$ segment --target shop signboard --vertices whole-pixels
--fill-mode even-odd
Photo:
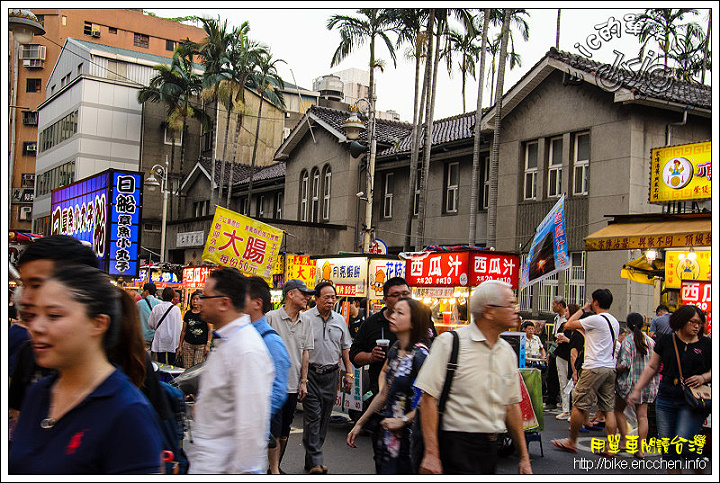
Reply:
[[[370,259],[368,272],[370,280],[370,287],[368,293],[368,298],[372,300],[379,300],[383,298],[383,286],[386,281],[394,277],[405,277],[405,263],[400,260],[376,259]]]
[[[469,275],[470,269],[469,262],[470,256],[470,252],[443,252],[439,253],[431,252],[426,255],[408,258],[406,261],[406,279],[411,286],[416,286],[420,287],[425,286],[468,286],[470,281]]]
[[[142,173],[110,169],[101,173],[60,188],[53,190],[51,197],[51,233],[69,235],[86,242],[90,243],[99,260],[99,268],[111,275],[137,277],[139,271],[138,254],[140,242],[140,224],[142,217],[142,190],[143,184]]]
[[[711,141],[651,149],[651,171],[649,195],[649,202],[663,204],[676,201],[705,200],[711,199]]]
[[[490,280],[496,280],[505,282],[511,285],[513,289],[518,289],[520,266],[519,255],[490,251],[476,253],[471,253],[471,285],[476,286],[485,281]]]
[[[279,229],[227,209],[217,207],[204,249],[202,259],[220,266],[235,268],[249,276],[257,275],[271,281],[276,259],[282,242],[283,232]]]
[[[560,271],[570,267],[570,261],[567,246],[567,240],[564,208],[565,204],[565,196],[563,195],[546,216],[537,228],[528,254],[522,272],[520,287],[523,288],[547,278]]]
[[[367,258],[363,257],[348,257],[346,258],[325,258],[316,260],[316,283],[325,282],[331,282],[335,286],[338,296],[366,297],[367,293],[368,267]]]
[[[285,281],[296,279],[303,280],[309,289],[314,289],[316,282],[316,260],[312,259],[308,256],[302,255],[286,254],[287,265]]]
[[[200,266],[198,267],[188,267],[183,269],[183,285],[185,289],[199,290],[203,289],[206,281],[212,267],[204,266]]]
[[[711,280],[711,251],[707,250],[694,250],[695,257],[690,256],[691,252],[685,251],[665,251],[665,284],[666,288],[673,288],[677,289],[681,288],[682,281],[687,280],[691,281],[696,280]]]
[[[357,368],[353,366],[353,372],[354,376],[353,383],[349,394],[344,392],[343,382],[343,378],[341,378],[337,390],[335,402],[333,410],[340,412],[349,410],[362,411],[363,409],[362,393],[363,381],[363,372],[362,368]]]
[[[681,299],[683,304],[688,305],[695,305],[706,313],[706,320],[707,324],[706,331],[707,335],[711,335],[711,315],[712,311],[711,306],[711,281],[682,281],[681,288]]]
[[[203,246],[205,242],[205,231],[194,231],[192,232],[183,232],[177,234],[176,243],[176,247],[180,248],[185,247],[196,247]]]

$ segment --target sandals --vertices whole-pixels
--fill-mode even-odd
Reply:
[[[570,453],[576,453],[578,449],[567,444],[568,440],[566,439],[555,439],[551,441],[554,446],[563,451]]]

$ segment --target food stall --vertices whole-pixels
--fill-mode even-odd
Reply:
[[[486,280],[499,280],[510,284],[515,291],[518,287],[519,275],[519,255],[512,253],[489,250],[464,248],[458,249],[451,248],[444,251],[429,251],[402,254],[406,264],[406,279],[411,288],[413,298],[420,300],[432,309],[435,327],[439,333],[467,324],[470,319],[467,306],[473,288]]]

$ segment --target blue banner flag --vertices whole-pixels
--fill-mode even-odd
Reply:
[[[563,195],[537,228],[536,233],[525,262],[521,278],[520,289],[524,288],[569,267],[570,263],[567,245],[564,208],[565,196]]]

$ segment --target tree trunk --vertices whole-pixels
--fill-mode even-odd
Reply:
[[[222,200],[223,186],[225,182],[226,156],[227,152],[230,118],[232,107],[230,107],[226,113],[226,125],[225,130],[223,151],[221,175],[218,190],[218,204],[221,204]]]
[[[556,41],[555,46],[556,50],[559,50],[560,41],[560,37],[561,15],[561,9],[557,9],[556,31]]]
[[[177,191],[177,203],[176,212],[179,217],[180,209],[180,205],[182,200],[180,184],[183,177],[183,171],[184,161],[186,150],[186,140],[187,118],[183,116],[183,122],[181,140],[181,149],[179,165],[179,177]]]
[[[413,125],[411,136],[411,146],[408,206],[407,213],[404,246],[404,251],[410,251],[411,247],[412,221],[414,217],[414,202],[415,186],[417,182],[417,168],[419,152],[419,139],[420,127],[422,123],[422,114],[426,89],[425,83],[423,81],[422,92],[418,97],[420,86],[420,69],[421,61],[420,59],[422,47],[418,47],[417,43],[419,39],[416,39],[416,56],[415,77],[414,100]],[[426,58],[426,69],[428,68]],[[430,37],[426,40],[430,42]]]
[[[462,112],[465,113],[466,111],[466,73],[464,69],[466,64],[466,60],[467,56],[463,53],[463,70],[461,70],[462,82],[461,86],[462,102]]]
[[[705,73],[707,69],[707,60],[709,53],[709,45],[711,29],[711,9],[708,12],[708,23],[705,44],[703,48],[702,73],[701,71],[701,84],[705,84]]]
[[[437,73],[439,64],[439,54],[441,34],[438,30],[436,37],[435,53],[428,53],[428,59],[433,55],[432,83],[429,83],[428,97],[426,101],[425,128],[425,135],[423,145],[423,150],[422,173],[420,191],[416,243],[415,250],[420,251],[424,245],[424,238],[425,216],[427,193],[427,182],[429,175],[429,168],[431,153],[433,116],[435,97]]]
[[[478,214],[479,181],[480,169],[481,120],[482,116],[483,83],[486,57],[486,44],[487,32],[489,24],[489,9],[485,9],[482,36],[480,67],[480,72],[477,77],[478,81],[478,91],[477,106],[475,120],[475,125],[473,155],[473,165],[471,187],[470,214],[470,221],[468,242],[471,246],[476,244],[476,230]]]
[[[257,149],[259,137],[260,124],[262,108],[264,98],[261,91],[257,120],[256,125],[256,130],[251,162],[250,178],[248,190],[248,200],[252,199],[253,180]],[[265,79],[263,79],[263,85],[263,91],[265,87]]]
[[[497,210],[498,190],[499,152],[500,137],[504,79],[509,31],[510,18],[512,9],[506,9],[502,27],[502,35],[498,73],[497,85],[495,91],[496,102],[495,107],[494,129],[491,159],[490,186],[488,213],[488,226],[487,247],[494,247],[496,243]]]
[[[240,111],[237,115],[236,128],[235,136],[233,144],[233,152],[232,152],[229,176],[227,191],[226,208],[230,209],[230,201],[232,192],[233,178],[236,163],[235,158],[238,151],[238,145],[240,142],[240,137],[243,119],[242,113],[241,115]],[[250,212],[250,199],[248,199],[248,216]],[[245,102],[242,102],[243,107]]]
[[[166,174],[166,188],[169,192],[169,201],[170,209],[168,214],[168,218],[172,220],[172,207],[174,203],[174,193],[172,189],[172,174],[174,171],[174,162],[176,142],[174,130],[171,130],[171,155],[169,168]]]
[[[370,104],[369,113],[369,153],[368,170],[367,191],[366,195],[367,199],[366,205],[363,238],[363,252],[368,254],[372,236],[372,212],[374,201],[374,177],[376,150],[376,146],[375,95],[374,75],[375,63],[375,37],[370,38],[370,55],[369,100]]]
[[[212,138],[211,157],[212,155],[211,166],[210,197],[210,205],[209,209],[210,213],[214,213],[215,209],[214,208],[217,201],[215,187],[216,168],[217,148],[218,122],[219,120],[219,101],[215,98],[215,119],[214,132]]]

